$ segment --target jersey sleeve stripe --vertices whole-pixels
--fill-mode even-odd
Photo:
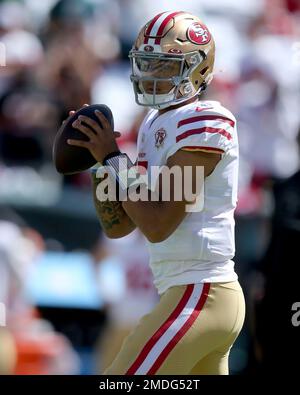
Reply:
[[[212,147],[198,146],[184,146],[186,147],[182,147],[181,150],[194,152],[199,151],[203,151],[219,153],[223,154],[224,152],[224,150],[217,148]]]
[[[176,142],[178,142],[190,136],[198,134],[207,133],[217,133],[222,135],[228,139],[229,140],[233,139],[232,138],[231,134],[225,130],[220,128],[207,127],[204,127],[200,128],[188,130],[184,132],[176,137]]]
[[[177,127],[178,128],[187,124],[198,122],[207,121],[213,121],[211,120],[223,122],[228,124],[233,127],[235,126],[235,122],[229,118],[217,115],[204,115],[202,116],[197,116],[185,119],[178,122]]]

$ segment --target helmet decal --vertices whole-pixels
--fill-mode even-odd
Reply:
[[[207,44],[211,39],[211,35],[207,27],[203,24],[199,22],[195,22],[191,24],[187,30],[187,37],[191,42],[196,44],[203,45]]]
[[[150,45],[145,45],[144,47],[144,51],[147,52],[153,52],[154,51],[154,47]]]
[[[168,53],[177,54],[182,54],[182,51],[179,49],[175,48],[171,48],[168,52]]]

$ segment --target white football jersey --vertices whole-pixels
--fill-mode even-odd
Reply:
[[[221,154],[221,159],[212,173],[204,180],[204,205],[202,211],[188,213],[184,219],[173,233],[163,242],[155,243],[147,242],[150,254],[150,264],[154,277],[154,283],[160,294],[166,291],[169,287],[179,285],[206,282],[229,282],[237,279],[232,259],[235,253],[234,226],[234,212],[237,201],[238,169],[238,141],[236,127],[236,120],[232,113],[216,101],[197,101],[158,115],[158,110],[151,110],[147,115],[141,125],[138,137],[138,164],[145,167],[150,171],[151,166],[159,166],[166,165],[168,158],[181,148],[195,151],[216,152]]]

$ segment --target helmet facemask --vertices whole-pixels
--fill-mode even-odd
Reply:
[[[131,50],[129,55],[131,62],[132,70],[131,79],[134,89],[136,102],[140,105],[159,109],[163,109],[183,102],[195,96],[201,92],[204,80],[200,73],[201,68],[200,65],[206,60],[206,55],[201,51],[194,51],[189,53],[172,55],[160,53],[146,53],[142,51]],[[199,77],[196,83],[190,78],[197,68],[199,71]]]

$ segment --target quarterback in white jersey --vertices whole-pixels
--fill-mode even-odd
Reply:
[[[161,294],[171,286],[191,283],[195,281],[204,282],[225,282],[237,280],[232,259],[234,255],[234,210],[236,206],[237,198],[238,166],[238,143],[236,129],[236,121],[233,115],[218,102],[196,101],[159,115],[157,110],[150,111],[141,126],[138,141],[138,157],[142,159],[137,163],[148,168],[155,165],[161,166],[166,164],[169,158],[179,150],[194,152],[218,153],[222,158],[218,163],[211,175],[206,178],[204,184],[204,206],[200,212],[189,213],[167,239],[161,242],[155,243],[148,242],[150,253],[150,263],[154,276],[155,284]]]
[[[93,174],[94,197],[96,210],[104,231],[108,237],[115,238],[125,236],[138,227],[146,237],[150,253],[150,264],[154,277],[154,282],[161,297],[158,303],[151,313],[142,318],[135,330],[126,338],[119,353],[104,374],[227,374],[229,352],[242,327],[245,311],[243,294],[234,269],[234,211],[237,199],[238,157],[238,142],[235,117],[217,101],[200,101],[200,96],[212,80],[215,54],[214,40],[207,26],[197,17],[184,11],[159,13],[142,28],[129,55],[132,66],[131,78],[137,104],[151,109],[141,125],[138,138],[138,163],[140,173],[151,170],[155,166],[181,170],[180,187],[183,198],[177,199],[178,179],[170,177],[170,199],[164,199],[162,192],[163,184],[156,182],[156,199],[152,198],[148,184],[140,177],[138,182],[127,183],[123,176],[136,168],[125,153],[120,152],[116,139],[117,135],[102,114],[96,112],[101,125],[88,117],[80,116],[72,125],[88,137],[88,141],[70,140],[68,144],[88,148],[100,166],[104,165],[109,174],[105,181]],[[99,188],[105,182],[107,187],[116,181],[126,199],[103,198],[103,189]],[[187,168],[193,169],[189,181],[191,190],[199,192],[195,199],[186,198],[184,188],[186,180],[185,172]],[[187,209],[187,203],[195,204],[202,192],[202,210],[195,211]],[[149,199],[136,199],[137,190],[146,194]],[[203,170],[201,189],[197,189],[199,182],[198,168]],[[161,180],[160,174],[155,181]]]

